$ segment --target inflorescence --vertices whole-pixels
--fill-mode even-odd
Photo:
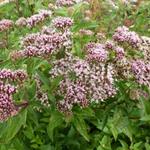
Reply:
[[[51,16],[52,12],[51,14],[51,11],[47,10],[41,10],[37,13],[39,14],[35,14],[27,18],[22,17],[17,20],[15,24],[20,27],[26,26],[30,28],[34,27],[35,26],[36,26],[41,23],[46,19]]]
[[[73,21],[71,18],[65,17],[59,17],[52,20],[52,23],[53,27],[44,27],[41,32],[27,35],[27,36],[22,39],[22,44],[23,50],[15,52],[13,52],[11,56],[14,60],[14,58],[18,59],[19,58],[38,57],[43,57],[57,52],[64,47],[67,48],[67,47],[69,48],[72,43],[71,40],[72,33],[71,35],[70,27],[73,25]],[[57,31],[57,28],[62,29],[62,30]]]
[[[6,19],[4,19],[0,21],[0,32],[3,32],[8,30],[13,27],[13,23],[14,25],[13,21]]]
[[[77,2],[81,2],[78,0],[56,0],[56,6],[61,7],[68,6],[66,7],[71,6],[77,3]]]
[[[139,86],[146,86],[150,87],[150,64],[149,62],[150,54],[149,50],[150,46],[150,38],[146,37],[142,37],[135,32],[124,26],[117,28],[114,33],[111,40],[106,40],[104,37],[101,41],[102,35],[97,33],[97,41],[87,43],[84,47],[83,52],[86,56],[82,59],[76,56],[71,52],[72,44],[72,35],[71,28],[75,22],[71,18],[58,16],[51,20],[51,24],[48,28],[44,26],[40,32],[27,35],[22,40],[22,50],[18,51],[12,53],[11,57],[14,59],[22,58],[39,57],[46,58],[52,55],[55,60],[48,61],[52,64],[52,68],[49,73],[51,78],[61,77],[61,80],[55,93],[57,97],[60,98],[57,104],[58,109],[62,112],[68,113],[72,111],[72,109],[75,105],[79,105],[81,107],[87,107],[89,104],[102,102],[108,99],[113,98],[117,94],[118,88],[115,83],[120,80],[133,81]],[[47,11],[40,11],[39,14],[34,15],[26,19],[21,17],[16,23],[17,25],[33,27],[43,21],[52,14]],[[43,105],[48,105],[48,98],[47,93],[40,91],[41,85],[39,78],[37,83],[38,87],[36,97],[40,100]],[[60,7],[65,6],[72,6],[77,2],[74,0],[57,0],[56,5]],[[89,36],[94,36],[94,33],[90,30],[81,29],[79,31],[80,35]],[[2,83],[0,90],[5,92],[12,93],[16,91],[14,89],[8,85],[3,89],[3,85]],[[6,75],[6,79],[10,77]],[[57,55],[59,52],[59,56]],[[1,80],[1,73],[0,78]]]
[[[149,43],[150,39],[145,37],[140,37],[137,33],[129,31],[128,27],[122,26],[124,27],[118,27],[115,32],[113,36],[113,40],[108,40],[101,43],[97,42],[91,42],[86,45],[84,49],[85,55],[85,59],[80,59],[79,57],[75,56],[68,51],[66,52],[64,57],[53,62],[53,67],[50,71],[50,75],[52,79],[59,76],[63,78],[59,85],[56,95],[63,95],[64,99],[58,102],[58,109],[63,112],[70,112],[74,105],[78,105],[82,107],[85,107],[94,102],[97,103],[108,99],[116,95],[118,90],[115,84],[118,80],[129,80],[133,81],[140,86],[143,85],[150,87],[150,65],[147,59],[147,55],[143,57],[143,55],[138,55],[139,51],[143,54],[147,53],[148,55]]]
[[[13,99],[13,94],[15,94],[17,92],[18,86],[14,86],[10,84],[6,83],[10,81],[11,81],[11,83],[16,81],[18,84],[18,85],[24,81],[27,77],[27,75],[23,70],[19,70],[13,71],[9,69],[3,69],[1,70],[0,71],[0,121],[4,121],[8,119],[8,118],[13,116],[17,114],[19,111],[20,110],[19,107],[16,106]]]

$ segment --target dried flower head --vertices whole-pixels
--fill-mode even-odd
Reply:
[[[12,20],[4,19],[0,21],[0,32],[3,32],[9,30],[12,26],[13,28],[13,21]]]
[[[94,35],[94,32],[90,30],[82,29],[80,29],[79,32],[81,35],[85,35],[90,36]]]
[[[26,18],[22,17],[20,18],[15,22],[16,26],[21,27],[23,27],[27,25]]]

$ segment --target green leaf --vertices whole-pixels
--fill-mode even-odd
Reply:
[[[100,143],[103,149],[104,147],[104,150],[111,150],[111,140],[110,136],[105,136],[107,135],[103,136],[102,141],[101,139]]]
[[[59,76],[55,78],[54,78],[51,83],[50,90],[50,91],[54,91],[58,86],[60,82],[63,78]]]
[[[110,131],[111,131],[115,139],[116,140],[117,140],[118,134],[123,133],[130,138],[131,142],[132,141],[132,137],[133,129],[131,125],[130,120],[129,121],[128,117],[124,117],[121,110],[119,111],[116,110],[112,119],[113,120],[109,120],[108,126],[110,127]]]
[[[55,150],[54,147],[49,144],[47,145],[42,145],[40,148],[40,150]]]
[[[146,99],[142,99],[141,102],[143,106],[144,110],[144,114],[149,115],[150,113],[150,102],[145,100]]]
[[[82,28],[87,29],[93,29],[97,27],[98,27],[98,23],[96,21],[88,22],[83,22],[83,19],[82,21],[73,26],[72,30],[74,31],[72,32],[76,32],[80,29],[84,29]]]
[[[49,80],[44,74],[44,73],[39,70],[36,70],[37,74],[38,74],[40,79],[46,87],[47,89],[48,90],[49,90],[50,84]]]
[[[148,122],[150,121],[150,115],[147,115],[143,116],[140,120]]]
[[[128,145],[125,141],[121,140],[119,140],[122,146],[123,150],[128,150]]]
[[[89,107],[83,108],[85,109],[79,109],[81,108],[77,107],[75,113],[78,115],[83,117],[84,118],[90,119],[91,118],[95,117],[95,112]]]
[[[105,150],[101,145],[97,147],[97,150]]]
[[[49,137],[53,142],[53,139],[54,129],[59,126],[61,126],[62,122],[63,124],[63,119],[62,115],[58,112],[53,112],[50,118],[49,125],[48,123],[47,132]]]
[[[15,149],[17,150],[21,150],[22,149],[23,150],[24,148],[22,141],[17,138],[16,138],[13,143]]]
[[[77,130],[85,139],[85,140],[89,141],[89,136],[87,132],[87,127],[85,122],[82,117],[74,116],[73,120],[73,124]]]
[[[35,60],[36,59],[28,59],[27,64],[27,73],[30,75],[32,75],[33,71],[34,73]]]
[[[142,148],[143,146],[143,142],[137,142],[139,143],[135,143],[134,145],[131,145],[131,149],[136,150],[140,150],[144,148]]]
[[[133,137],[132,136],[132,128],[129,126],[128,126],[123,129],[123,133],[128,136],[131,142],[132,142]]]
[[[7,150],[7,147],[6,146],[2,144],[1,146],[0,144],[0,150]]]
[[[30,101],[32,99],[33,99],[36,93],[36,83],[34,81],[32,84],[30,83],[32,85],[28,85],[28,89],[27,87],[28,90],[28,93]]]
[[[118,129],[112,124],[110,128],[111,131],[115,139],[116,140],[117,140],[118,134]]]
[[[145,146],[146,150],[150,150],[150,144],[146,143],[145,142]]]
[[[0,133],[0,143],[7,143],[12,139],[15,137],[15,136],[19,131],[22,126],[26,124],[26,122],[27,110],[22,111],[20,114],[16,115],[18,116],[13,117],[10,119],[5,123],[4,124],[5,127],[2,133],[1,135]]]
[[[55,10],[55,14],[57,14],[59,16],[67,16],[68,12],[66,8],[62,8]]]

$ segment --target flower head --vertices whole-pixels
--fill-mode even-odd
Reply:
[[[0,21],[0,32],[6,31],[10,29],[13,25],[13,21],[12,20],[4,19]]]
[[[71,18],[67,17],[58,17],[52,20],[52,24],[53,24],[55,28],[62,29],[70,28],[73,24],[73,20]]]
[[[93,45],[89,45],[87,51],[88,55],[87,56],[88,60],[93,61],[98,61],[102,62],[107,60],[108,56],[108,54],[107,50],[106,50],[104,45],[102,44],[91,44]]]

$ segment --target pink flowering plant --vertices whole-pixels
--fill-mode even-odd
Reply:
[[[0,149],[5,150],[72,150],[150,150],[150,132],[149,134],[150,113],[150,34],[148,18],[150,13],[149,8],[150,4],[149,1],[142,2],[138,1],[131,2],[118,0],[119,1],[85,0],[45,0],[41,1],[17,0],[4,5],[0,6],[0,50],[1,48],[0,60]]]

